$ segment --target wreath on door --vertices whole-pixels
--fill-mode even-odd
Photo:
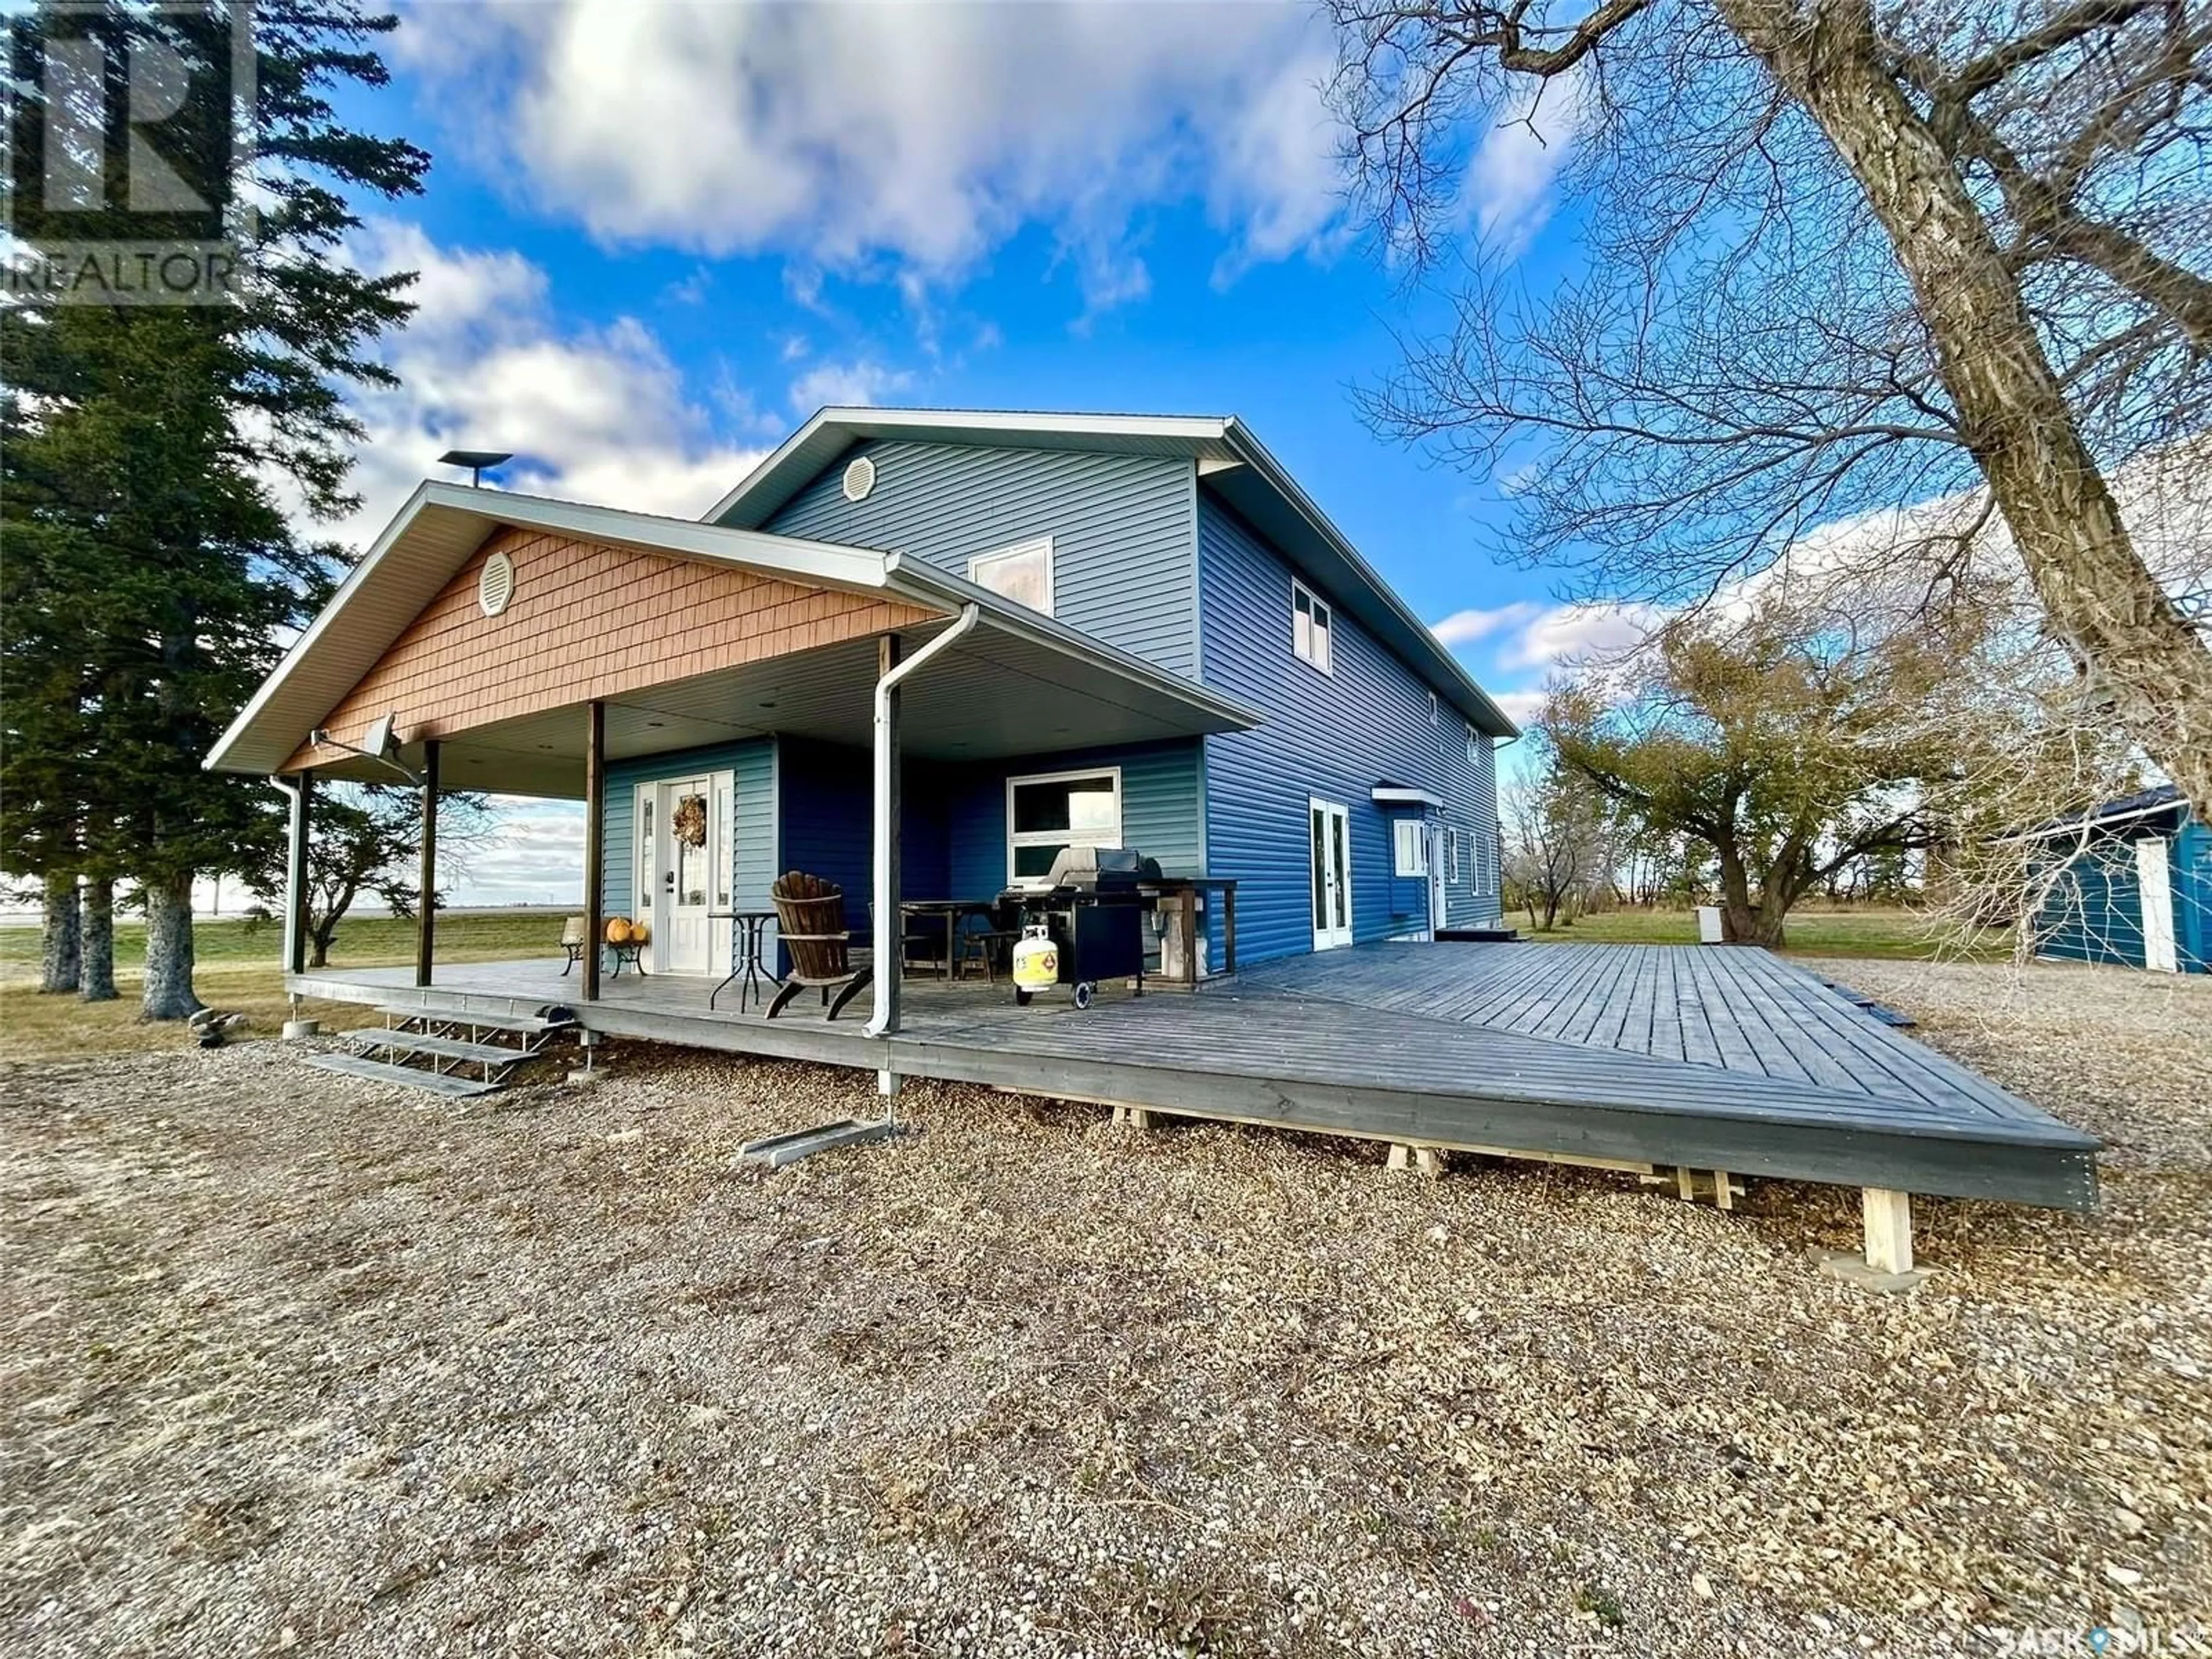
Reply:
[[[682,845],[701,848],[705,844],[707,830],[707,809],[704,796],[690,795],[681,799],[672,817],[671,828],[675,839]]]

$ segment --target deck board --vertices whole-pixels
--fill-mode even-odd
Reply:
[[[901,1032],[887,1041],[866,1036],[861,1008],[833,1024],[803,1009],[775,1022],[706,1006],[708,981],[662,976],[606,981],[597,1004],[572,1001],[578,988],[543,961],[440,966],[432,988],[413,991],[409,969],[329,971],[293,981],[305,994],[523,1013],[557,1002],[602,1033],[982,1083],[1322,1132],[1640,1161],[2081,1207],[2094,1201],[2094,1141],[1858,1011],[1814,977],[1765,952],[1647,946],[1457,944],[1367,947],[1271,963],[1194,994],[1107,993],[1084,1013],[1054,997],[1017,1009],[1005,989],[908,981]]]

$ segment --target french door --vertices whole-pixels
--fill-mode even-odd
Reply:
[[[637,792],[638,919],[649,924],[651,960],[655,971],[681,975],[720,974],[728,967],[730,922],[713,920],[711,913],[729,911],[733,867],[732,775],[725,771],[667,779],[640,786]]]
[[[1343,805],[1310,798],[1310,838],[1313,946],[1317,951],[1348,945],[1352,942],[1352,920],[1347,809]]]

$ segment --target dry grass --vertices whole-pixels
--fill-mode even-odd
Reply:
[[[1930,1284],[1906,1299],[1869,1298],[1810,1271],[1802,1248],[1856,1237],[1850,1194],[1761,1182],[1734,1218],[1572,1170],[1469,1164],[1440,1182],[1384,1176],[1372,1147],[1206,1126],[1121,1136],[1097,1112],[938,1085],[909,1092],[915,1136],[767,1175],[732,1161],[744,1138],[870,1107],[869,1080],[804,1067],[628,1052],[596,1091],[537,1087],[473,1106],[425,1103],[306,1071],[274,1043],[0,1073],[0,1304],[15,1338],[0,1378],[0,1646],[43,1653],[744,1652],[1996,1654],[2006,1632],[2131,1620],[2162,1632],[2212,1615],[2212,984],[2148,997],[2139,976],[1851,963],[1840,977],[1927,1017],[1935,1038],[2117,1143],[2106,1212],[2094,1220],[1957,1202],[1921,1206]]]

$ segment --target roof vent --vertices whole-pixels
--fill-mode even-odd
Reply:
[[[842,492],[847,501],[857,503],[864,500],[872,492],[877,479],[876,468],[872,459],[863,455],[853,460],[845,470],[842,479]]]
[[[497,617],[507,608],[513,596],[515,584],[514,568],[510,556],[502,550],[494,553],[486,560],[480,574],[478,596],[480,607],[486,617]]]

